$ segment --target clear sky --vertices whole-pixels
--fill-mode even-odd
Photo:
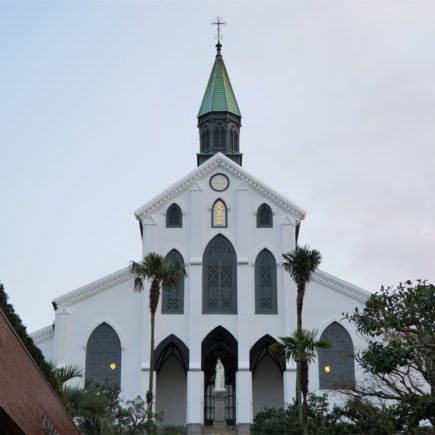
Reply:
[[[140,228],[132,212],[194,168],[199,146],[196,117],[215,55],[213,19],[220,14],[228,23],[224,29],[223,55],[242,114],[241,148],[244,168],[308,211],[301,228],[301,241],[322,252],[322,269],[371,291],[407,279],[425,278],[435,282],[435,1],[250,1],[16,0],[0,0],[0,277],[18,313],[31,331],[52,323],[54,316],[51,299],[128,265],[129,261],[141,259]]]

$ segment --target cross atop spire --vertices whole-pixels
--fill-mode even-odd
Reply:
[[[220,54],[221,49],[222,45],[220,42],[222,36],[221,34],[221,30],[220,26],[223,26],[227,24],[225,21],[222,21],[222,18],[218,16],[215,21],[210,24],[217,26],[217,34],[216,36],[218,41],[217,46],[216,44],[218,54]]]

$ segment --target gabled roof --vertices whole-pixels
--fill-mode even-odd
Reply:
[[[345,295],[361,303],[365,303],[367,299],[371,294],[370,292],[341,279],[321,270],[317,270],[312,278],[312,282],[316,282],[336,291]]]
[[[271,188],[257,179],[230,159],[221,153],[217,153],[212,157],[180,180],[139,208],[135,212],[136,219],[140,220],[163,207],[181,193],[189,189],[199,180],[205,177],[217,168],[221,168],[235,177],[251,188],[259,193],[285,211],[289,213],[298,221],[302,220],[307,212]]]
[[[106,290],[126,281],[133,278],[133,276],[130,272],[128,267],[126,267],[102,278],[88,284],[75,290],[62,295],[53,300],[53,302],[58,308],[72,305]]]
[[[218,51],[210,76],[198,115],[198,117],[211,112],[229,112],[241,117],[241,115],[229,78],[222,56],[221,56]]]
[[[42,328],[30,334],[30,336],[36,345],[38,345],[43,342],[53,338],[54,336],[54,324],[50,325]]]

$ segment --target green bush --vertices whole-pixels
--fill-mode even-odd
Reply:
[[[326,395],[322,396],[310,395],[307,408],[308,422],[308,434],[313,435],[379,435],[410,434],[420,435],[427,434],[433,434],[433,428],[411,427],[399,417],[402,412],[397,405],[389,406],[376,406],[368,400],[357,398],[349,399],[345,405],[341,407],[335,406],[330,409]],[[252,428],[252,433],[256,435],[299,435],[303,433],[299,422],[297,405],[294,403],[287,408],[268,408],[256,415]]]
[[[302,434],[302,428],[299,422],[297,404],[294,403],[285,409],[281,408],[268,408],[256,415],[252,429],[252,433],[258,435],[280,435],[284,434],[293,435],[298,435]],[[327,395],[321,396],[310,395],[308,399],[307,413],[308,417],[308,430],[311,435],[323,435],[327,434],[336,435],[355,433],[350,431],[351,425],[348,423],[340,421],[340,415],[335,412],[329,412],[328,407]]]

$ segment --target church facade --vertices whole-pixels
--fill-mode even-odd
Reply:
[[[189,433],[200,433],[201,427],[214,422],[214,402],[213,393],[216,361],[220,358],[225,370],[225,418],[228,424],[237,425],[240,433],[248,430],[255,414],[266,406],[283,406],[293,401],[296,378],[295,363],[281,361],[268,347],[279,337],[289,335],[296,329],[296,286],[282,267],[282,254],[295,249],[299,230],[305,211],[242,168],[240,145],[241,115],[218,44],[216,57],[198,116],[200,148],[195,169],[135,211],[142,237],[143,254],[157,252],[185,266],[188,275],[177,288],[163,290],[156,317],[155,410],[163,415],[163,425],[187,426]],[[148,292],[133,292],[133,277],[127,267],[53,300],[55,323],[36,332],[31,336],[47,358],[59,365],[74,364],[84,368],[85,379],[100,383],[105,382],[120,386],[123,396],[128,399],[146,395],[150,373],[150,320]],[[320,337],[330,340],[332,348],[320,352],[319,357],[310,367],[310,390],[331,393],[354,382],[359,375],[352,355],[364,344],[351,325],[342,321],[342,314],[362,305],[369,293],[323,271],[317,271],[307,289],[304,307],[304,329],[318,329]]]

